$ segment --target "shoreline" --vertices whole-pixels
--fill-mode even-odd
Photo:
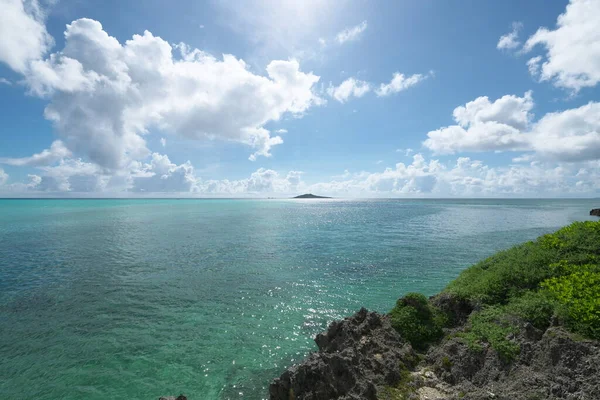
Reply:
[[[269,393],[271,400],[344,399],[396,400],[405,399],[593,399],[600,391],[600,302],[596,302],[597,284],[600,280],[600,222],[575,222],[553,233],[500,252],[466,269],[441,292],[429,298],[418,294],[406,294],[388,314],[383,315],[362,309],[352,316],[331,323],[326,331],[316,336],[318,350],[271,382]],[[568,291],[574,285],[580,288],[578,292]]]

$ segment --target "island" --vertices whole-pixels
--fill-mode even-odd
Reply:
[[[590,215],[593,216],[599,216],[600,218],[600,208],[595,208],[597,209],[593,209],[590,211]]]
[[[304,194],[297,196],[294,197],[294,199],[328,199],[332,197],[321,196],[315,195],[310,193],[308,194]]]

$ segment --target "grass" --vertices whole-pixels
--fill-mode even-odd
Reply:
[[[478,310],[470,315],[466,329],[460,335],[472,348],[482,348],[482,343],[488,343],[508,362],[518,355],[519,348],[511,339],[525,321],[544,331],[554,318],[570,330],[585,337],[600,340],[600,222],[575,222],[555,232],[496,254],[463,271],[444,291],[477,306]],[[421,350],[442,337],[444,327],[449,320],[422,295],[410,294],[398,301],[391,313],[392,324],[414,347]]]

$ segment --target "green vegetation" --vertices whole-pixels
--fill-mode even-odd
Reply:
[[[525,321],[544,331],[555,320],[573,332],[589,338],[600,339],[600,222],[576,222],[553,233],[498,253],[463,271],[458,278],[448,285],[445,292],[470,303],[478,310],[470,315],[466,329],[458,335],[474,348],[482,348],[482,343],[489,343],[507,362],[519,354],[519,346],[511,340]],[[390,314],[394,328],[418,349],[422,349],[442,336],[442,330],[448,319],[421,295],[410,294],[399,300]]]
[[[542,289],[546,291],[556,300],[559,305],[556,311],[563,323],[573,331],[588,337],[600,339],[600,265],[595,265],[587,264],[582,266],[568,265],[567,269],[571,272],[565,275],[550,278],[542,283]]]
[[[443,333],[443,328],[446,323],[445,315],[430,304],[424,295],[417,293],[410,293],[397,301],[396,305],[390,313],[392,326],[416,349],[423,350],[431,343],[442,337]]]

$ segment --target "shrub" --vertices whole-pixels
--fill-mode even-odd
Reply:
[[[542,283],[542,288],[546,289],[548,293],[556,299],[561,306],[556,309],[559,315],[567,327],[576,332],[588,337],[596,339],[600,339],[600,273],[598,265],[584,265],[582,266],[568,266],[564,269],[571,270],[571,274],[556,277],[549,279]]]
[[[501,359],[508,362],[512,360],[519,354],[520,350],[519,346],[510,340],[509,336],[518,332],[518,329],[502,307],[494,306],[488,306],[480,311],[472,314],[469,319],[469,327],[466,332],[459,334],[460,337],[464,338],[469,346],[476,349],[480,348],[480,342],[487,342],[497,351]]]
[[[556,301],[544,291],[526,292],[523,296],[513,299],[504,309],[507,314],[516,316],[526,321],[528,321],[534,326],[539,329],[544,330],[550,325],[551,319],[555,312],[556,305]]]
[[[390,313],[392,326],[416,349],[423,350],[432,342],[439,339],[443,334],[443,327],[446,322],[445,316],[437,309],[430,304],[424,295],[417,293],[410,293],[397,301],[396,305]]]

